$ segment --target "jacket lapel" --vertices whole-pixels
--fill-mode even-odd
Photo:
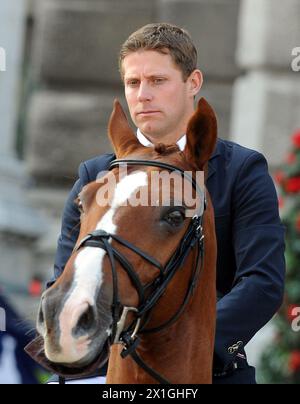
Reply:
[[[214,160],[221,154],[220,147],[220,143],[218,139],[217,144],[215,150],[209,161],[208,166],[208,172],[207,181],[216,173],[216,169],[214,164]]]

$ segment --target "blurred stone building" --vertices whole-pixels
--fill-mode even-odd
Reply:
[[[219,136],[263,152],[267,157],[272,169],[280,164],[287,147],[290,134],[300,125],[300,72],[292,71],[293,49],[300,46],[300,0],[165,0],[2,0],[0,7],[0,46],[7,50],[7,70],[0,73],[0,112],[1,116],[0,173],[0,249],[1,253],[0,284],[13,284],[21,288],[37,276],[45,280],[51,276],[62,211],[68,192],[75,179],[79,162],[110,150],[107,138],[107,122],[111,111],[113,99],[118,96],[125,105],[117,64],[119,47],[131,32],[148,23],[158,21],[171,22],[186,28],[191,33],[199,52],[199,67],[204,73],[205,83],[201,94],[215,107],[219,120]],[[36,301],[15,292],[13,296],[19,307],[27,316],[31,302],[36,306]]]

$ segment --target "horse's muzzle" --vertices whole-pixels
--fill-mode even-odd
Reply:
[[[65,377],[79,378],[89,376],[96,373],[98,369],[99,370],[107,363],[109,356],[110,347],[109,338],[105,343],[101,352],[97,355],[96,359],[87,365],[83,366],[75,363],[70,365],[58,364],[49,361],[46,356],[44,350],[44,342],[43,337],[39,336],[25,347],[25,351],[32,359],[38,363],[44,368],[50,372]]]

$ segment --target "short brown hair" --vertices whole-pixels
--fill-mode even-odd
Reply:
[[[174,25],[163,23],[155,23],[153,24],[149,24],[132,33],[121,47],[119,58],[119,67],[121,75],[123,78],[122,66],[122,62],[127,55],[138,50],[155,50],[164,54],[170,54],[173,60],[182,72],[184,81],[186,81],[189,76],[197,67],[197,51],[188,32]]]

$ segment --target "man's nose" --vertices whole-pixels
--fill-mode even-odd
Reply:
[[[153,97],[151,91],[148,84],[144,82],[141,82],[139,87],[138,96],[138,101],[140,102],[151,101]]]

